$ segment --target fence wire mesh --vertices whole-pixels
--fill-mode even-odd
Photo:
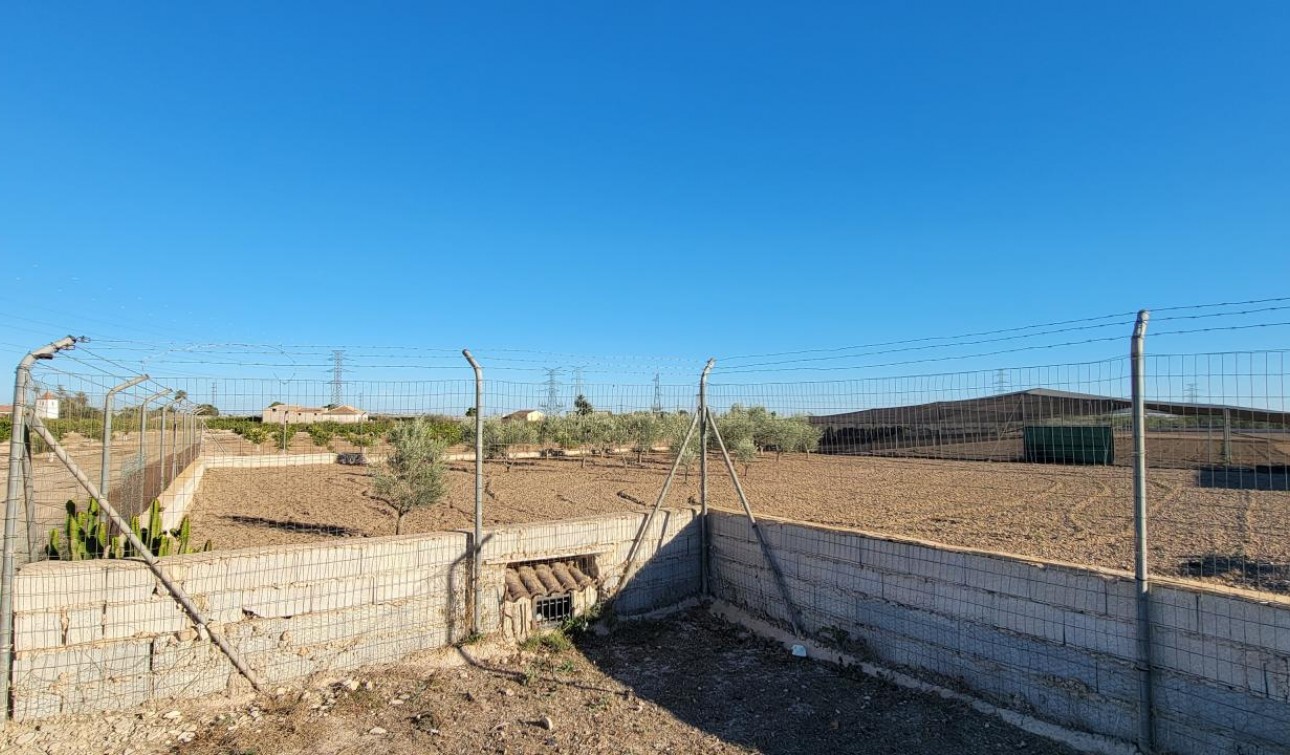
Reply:
[[[483,398],[484,526],[526,524],[653,509],[674,466],[667,506],[698,506],[703,498],[702,459],[708,459],[707,499],[714,512],[713,593],[755,611],[900,664],[947,679],[971,678],[978,691],[1004,701],[1017,698],[1057,721],[1065,714],[1027,692],[1035,679],[1052,678],[1110,701],[1105,733],[1131,740],[1140,714],[1126,688],[1118,698],[1104,688],[1108,663],[1131,670],[1136,662],[1131,582],[1070,576],[1058,591],[1049,572],[989,554],[1128,572],[1135,566],[1130,359],[876,376],[848,367],[832,380],[781,379],[777,371],[826,357],[745,358],[713,373],[706,400],[756,516],[858,531],[868,535],[775,523],[766,529],[792,599],[766,574],[767,555],[747,528],[737,491],[711,440],[705,454],[697,433],[684,442],[698,410],[698,366],[626,369],[614,381],[584,381],[580,367],[547,367],[544,380],[486,379]],[[28,437],[26,453],[2,462],[21,465],[22,492],[13,538],[16,561],[76,560],[87,575],[82,596],[36,564],[23,568],[13,607],[16,655],[12,674],[19,717],[87,709],[100,694],[119,702],[215,692],[240,683],[226,656],[213,646],[200,658],[189,651],[222,625],[244,662],[266,683],[386,661],[465,636],[474,508],[475,384],[464,361],[456,378],[437,380],[339,380],[249,377],[145,377],[92,357],[38,363],[23,411],[46,427],[70,460],[65,464],[40,437]],[[1161,587],[1152,597],[1153,668],[1160,715],[1182,717],[1204,706],[1244,716],[1251,732],[1282,725],[1290,682],[1255,645],[1243,647],[1232,634],[1284,635],[1284,606],[1259,610],[1224,597],[1235,587],[1279,600],[1290,593],[1290,414],[1286,408],[1285,350],[1148,356],[1146,406],[1150,573],[1211,586],[1214,600]],[[192,554],[164,561],[180,590],[192,595],[201,615],[179,608],[94,505],[74,469],[96,483],[156,555]],[[151,635],[147,674],[110,643]],[[404,488],[407,468],[434,468],[433,494],[419,499]],[[396,534],[442,533],[432,549],[362,539]],[[63,689],[67,670],[83,665],[104,671]],[[50,652],[89,643],[109,644],[72,658]],[[1192,733],[1176,747],[1199,752],[1206,737]],[[151,668],[174,668],[160,683]],[[1250,709],[1249,694],[1268,705]]]

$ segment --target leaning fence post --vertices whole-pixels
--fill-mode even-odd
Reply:
[[[28,546],[28,555],[30,560],[35,561],[39,556],[39,536],[36,530],[37,525],[35,515],[36,496],[34,485],[31,435],[29,430],[24,430],[22,469],[24,492],[24,507]]]
[[[111,447],[113,415],[113,403],[117,393],[149,379],[149,375],[143,374],[109,389],[105,397],[103,412],[104,423],[103,430],[103,446],[101,456],[101,468],[99,490],[104,496],[109,495],[110,472],[111,466]]]
[[[708,473],[707,456],[709,423],[707,401],[707,380],[715,362],[715,358],[710,358],[702,371],[699,388],[700,458],[700,519],[699,526],[700,542],[699,547],[701,583],[701,595],[705,597],[710,596],[709,581],[709,539],[708,526],[709,522],[708,511]]]
[[[1133,429],[1133,477],[1135,544],[1135,573],[1137,616],[1137,650],[1139,669],[1139,715],[1138,748],[1142,753],[1153,752],[1153,737],[1150,584],[1149,579],[1146,494],[1147,480],[1146,450],[1144,341],[1149,312],[1142,309],[1138,314],[1133,333],[1131,347],[1131,378]]]
[[[463,354],[472,367],[475,377],[475,492],[472,576],[472,596],[473,600],[472,619],[472,634],[479,635],[481,631],[480,627],[482,604],[482,541],[483,497],[483,466],[484,462],[483,445],[483,376],[482,369],[468,349],[463,349]]]
[[[20,362],[16,370],[12,418],[4,529],[0,570],[0,723],[10,719],[9,707],[13,652],[13,588],[15,572],[15,540],[19,498],[24,495],[23,468],[26,433],[25,427],[27,396],[32,365],[39,359],[51,359],[58,351],[73,348],[78,339],[70,336],[30,352]]]
[[[96,488],[92,482],[76,465],[67,453],[39,419],[35,418],[31,426],[50,447],[52,451],[89,495],[98,500],[104,514],[137,552],[157,579],[198,626],[202,628],[218,648],[250,683],[256,691],[264,692],[263,683],[242,657],[241,653],[227,641],[221,628],[213,629],[203,613],[191,599],[182,586],[170,579],[157,558],[105,496]]]

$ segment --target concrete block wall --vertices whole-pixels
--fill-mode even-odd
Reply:
[[[823,527],[762,520],[763,533],[774,549],[807,632],[817,637],[850,642],[852,650],[886,664],[929,672],[997,703],[1061,725],[1133,742],[1137,734],[1136,607],[1131,574],[1077,567]],[[1285,752],[1290,735],[1290,602],[1179,583],[1156,584],[1152,603],[1157,744],[1166,752]],[[786,624],[789,616],[750,526],[742,516],[714,511],[710,522],[714,596],[760,616]]]
[[[296,545],[170,557],[161,560],[169,576],[186,590],[217,632],[222,633],[266,682],[273,684],[317,673],[341,672],[360,666],[397,660],[412,652],[446,645],[462,635],[469,576],[468,537],[460,532],[308,545]],[[206,695],[240,685],[240,676],[140,561],[39,562],[22,567],[15,579],[15,651],[13,675],[14,718],[24,720],[65,713],[128,708],[155,700]]]
[[[612,598],[615,612],[623,616],[645,613],[697,595],[700,586],[699,536],[696,513],[693,509],[662,509],[651,524],[634,559],[627,582],[623,581],[628,553],[648,516],[643,513],[628,513],[488,529],[482,542],[482,626],[492,627],[499,625],[505,592],[504,571],[509,563],[581,557],[586,560],[590,575],[597,580],[600,597]]]
[[[163,569],[184,588],[217,632],[222,633],[266,683],[278,684],[320,673],[340,673],[366,665],[394,662],[414,652],[449,645],[469,633],[470,534],[453,532],[280,546],[162,558]],[[163,699],[199,697],[245,686],[229,661],[191,621],[142,561],[103,561],[29,563],[15,576],[15,651],[12,683],[15,720],[30,720],[59,714],[124,709]],[[694,511],[661,511],[644,539],[631,580],[624,583],[621,575],[628,548],[646,520],[644,514],[626,514],[486,530],[483,549],[485,596],[482,626],[489,633],[502,630],[501,589],[506,564],[525,560],[586,556],[602,595],[616,598],[620,613],[644,612],[676,602],[697,593],[699,565]]]

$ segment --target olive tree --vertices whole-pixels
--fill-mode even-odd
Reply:
[[[396,424],[388,435],[390,450],[384,462],[373,467],[373,497],[386,503],[397,513],[395,534],[401,534],[405,516],[413,510],[438,503],[445,494],[447,485],[446,444],[432,425],[419,418],[415,421]]]

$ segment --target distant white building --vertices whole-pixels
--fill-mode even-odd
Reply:
[[[545,415],[542,411],[533,409],[524,409],[502,416],[502,421],[513,422],[539,422],[545,419]]]
[[[328,408],[316,408],[285,404],[279,404],[263,409],[261,422],[277,424],[310,424],[318,422],[332,422],[344,424],[360,423],[369,420],[369,414],[352,406],[344,405]]]
[[[40,419],[58,419],[60,415],[60,402],[58,397],[54,394],[48,391],[36,399],[35,410],[36,417]]]

